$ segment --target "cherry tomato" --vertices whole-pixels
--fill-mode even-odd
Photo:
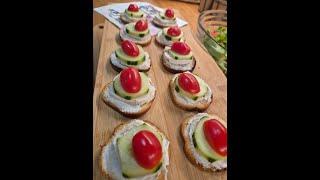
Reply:
[[[134,12],[138,12],[139,11],[139,7],[135,4],[130,4],[128,8],[128,11]]]
[[[165,15],[166,17],[173,18],[174,16],[174,12],[172,8],[168,8],[167,10],[166,8]]]
[[[136,22],[135,26],[135,30],[138,31],[145,31],[148,27],[148,23],[144,20],[140,20]]]
[[[197,80],[192,74],[188,73],[181,73],[178,78],[178,82],[180,87],[184,90],[192,94],[194,94],[200,92],[200,88],[199,84]]]
[[[177,53],[182,55],[186,55],[190,53],[191,49],[190,48],[186,43],[182,42],[174,42],[171,47],[171,50]]]
[[[126,54],[129,56],[135,57],[139,55],[139,49],[137,45],[133,42],[128,40],[124,40],[123,42],[122,40],[121,47],[122,49],[125,53]]]
[[[173,26],[169,28],[167,32],[170,36],[179,36],[181,33],[181,31],[179,27],[177,26]]]
[[[159,141],[155,135],[151,132],[146,130],[142,130],[136,134],[135,135],[132,140],[132,146],[134,157],[138,164],[144,168],[147,169],[151,169],[158,165],[160,161],[162,158],[162,150],[161,145]]]
[[[120,75],[120,79],[121,85],[126,92],[130,93],[134,93],[138,92],[141,88],[141,78],[138,70],[134,68],[130,67],[131,68],[127,68],[121,71]]]
[[[206,138],[207,141],[213,150],[222,156],[226,156],[227,154],[227,130],[219,121],[214,119],[211,119],[204,122],[203,127],[204,134]]]

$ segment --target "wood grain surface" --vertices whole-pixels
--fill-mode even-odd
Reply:
[[[156,44],[153,36],[152,42],[144,48],[150,55],[152,66],[148,74],[151,79],[157,88],[156,97],[149,111],[138,119],[149,120],[163,131],[170,141],[170,162],[168,176],[168,180],[199,179],[216,179],[218,180],[227,179],[226,172],[220,173],[212,173],[202,171],[188,161],[183,150],[183,142],[179,132],[181,123],[184,119],[192,115],[196,114],[196,112],[187,112],[175,106],[170,98],[168,86],[173,74],[167,72],[161,63],[160,59],[163,49]],[[119,29],[106,20],[101,44],[99,60],[97,70],[93,101],[93,164],[93,179],[98,180],[105,179],[100,168],[98,159],[100,158],[101,147],[106,144],[115,127],[121,123],[130,120],[105,105],[100,96],[101,91],[104,85],[112,80],[117,73],[111,66],[109,61],[109,57],[112,52],[120,46],[117,43]],[[200,47],[192,33],[190,27],[186,26],[181,29],[185,33],[186,41],[190,46],[197,60],[197,64],[194,73],[198,75],[208,83],[213,92],[213,102],[206,111],[208,113],[213,113],[227,120],[227,79],[211,57]],[[177,15],[181,17],[178,11]]]

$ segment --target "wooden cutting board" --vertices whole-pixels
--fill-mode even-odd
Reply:
[[[157,88],[156,97],[149,111],[138,119],[150,121],[162,130],[168,138],[170,142],[169,152],[170,158],[170,163],[168,169],[168,180],[198,179],[216,179],[218,180],[227,179],[226,172],[220,173],[214,173],[201,171],[195,166],[189,162],[183,150],[183,141],[180,135],[180,124],[186,118],[197,113],[185,111],[175,106],[172,101],[169,94],[168,85],[173,75],[165,70],[160,60],[163,49],[156,44],[153,36],[152,42],[148,46],[144,47],[145,51],[149,52],[152,63],[152,66],[148,74],[151,79]],[[97,180],[104,179],[102,172],[99,165],[99,160],[102,146],[107,142],[115,127],[121,123],[131,120],[123,116],[106,105],[105,105],[100,96],[103,86],[114,78],[118,73],[110,66],[109,57],[112,52],[119,47],[118,43],[118,35],[119,29],[106,20],[104,26],[104,30],[102,40],[94,90],[93,107],[93,161],[93,179]],[[196,39],[191,32],[190,27],[186,26],[182,28],[186,38],[186,41],[190,46],[197,61],[194,73],[198,75],[208,83],[213,92],[213,102],[206,111],[208,113],[214,113],[226,120],[227,120],[227,79],[210,55],[207,54],[199,45]],[[180,16],[179,11],[176,16]]]

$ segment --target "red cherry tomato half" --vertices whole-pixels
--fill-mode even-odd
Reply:
[[[186,43],[182,42],[174,42],[171,47],[171,50],[177,53],[182,55],[186,55],[190,53],[191,49],[190,48]]]
[[[179,36],[181,33],[181,31],[179,27],[177,26],[173,26],[169,28],[167,32],[170,36]]]
[[[147,29],[148,27],[148,23],[144,20],[140,20],[136,22],[135,26],[135,30],[138,31],[143,31]]]
[[[135,57],[139,55],[139,49],[137,45],[133,42],[128,40],[124,40],[123,42],[122,40],[121,47],[122,49],[125,53],[126,54],[129,56]]]
[[[139,7],[135,4],[130,4],[128,8],[128,11],[134,12],[138,12],[139,11]]]
[[[130,93],[134,93],[138,92],[141,88],[141,78],[138,70],[134,68],[130,67],[131,68],[127,68],[121,71],[120,75],[120,79],[121,85],[126,92]]]
[[[220,155],[222,156],[226,156],[227,154],[227,130],[219,121],[214,119],[211,119],[204,122],[203,127],[204,134],[208,142],[212,149]]]
[[[135,135],[132,140],[132,146],[134,157],[138,164],[144,168],[147,169],[151,169],[158,165],[162,157],[162,150],[161,145],[159,141],[155,135],[151,132],[146,130],[142,130],[136,134]]]
[[[166,17],[173,18],[174,16],[174,12],[172,8],[168,8],[167,10],[166,8],[165,15]]]
[[[197,80],[192,74],[188,73],[181,73],[178,78],[178,82],[180,87],[184,90],[192,94],[194,94],[200,92],[200,88],[199,84]]]

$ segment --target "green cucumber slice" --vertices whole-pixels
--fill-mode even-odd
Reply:
[[[119,76],[113,81],[113,85],[115,93],[121,97],[123,97],[125,99],[129,100],[137,98],[146,94],[149,92],[149,88],[148,83],[149,85],[149,80],[145,73],[143,73],[139,72],[141,77],[142,83],[140,91],[136,93],[129,93],[124,90],[121,85],[120,78],[120,76]]]
[[[175,52],[170,49],[167,50],[167,51],[171,57],[177,60],[192,60],[193,58],[192,52],[191,52],[187,55],[181,55]]]
[[[132,57],[126,54],[125,53],[122,49],[123,48],[118,48],[115,52],[117,58],[119,58],[119,59],[124,61],[139,62],[143,62],[145,58],[145,53],[143,49],[140,45],[137,45],[139,50],[139,55],[136,57]]]
[[[143,17],[143,13],[140,9],[138,12],[134,12],[128,11],[126,8],[125,12],[128,16],[138,18]]]
[[[192,94],[187,92],[181,88],[178,82],[178,76],[175,80],[175,90],[180,94],[183,96],[185,96],[195,101],[196,100],[201,97],[205,96],[208,90],[208,88],[203,80],[202,80],[196,76],[194,75],[198,81],[200,86],[200,92],[196,93],[197,94]]]
[[[162,143],[162,139],[161,135],[148,125],[144,124],[144,125],[139,126],[132,129],[124,136],[120,137],[117,141],[118,151],[119,152],[121,167],[123,177],[130,178],[142,176],[149,174],[151,174],[157,172],[162,166],[162,160],[160,161],[158,165],[151,169],[146,169],[140,166],[136,161],[133,155],[132,148],[132,139],[134,135],[138,132],[142,130],[148,130],[152,132],[153,132],[160,142],[161,143]]]
[[[210,162],[213,162],[217,160],[225,159],[226,157],[221,156],[214,151],[208,143],[205,137],[203,130],[203,124],[205,121],[211,119],[207,116],[205,116],[201,118],[196,127],[194,134],[194,144],[196,144],[195,149]]]
[[[150,32],[149,28],[144,31],[136,31],[135,28],[135,23],[130,23],[125,26],[126,32],[127,33],[134,36],[144,37],[146,35],[150,33]]]

